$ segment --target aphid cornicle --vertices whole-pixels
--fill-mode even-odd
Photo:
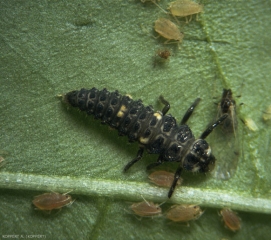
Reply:
[[[148,170],[165,162],[181,162],[175,173],[174,179],[168,194],[169,199],[171,197],[183,169],[193,172],[200,172],[205,173],[213,169],[215,158],[212,154],[210,146],[204,139],[223,121],[227,118],[227,115],[223,115],[206,129],[202,134],[199,139],[195,139],[189,127],[185,124],[191,115],[195,107],[200,102],[199,98],[190,106],[183,118],[180,125],[178,125],[175,118],[170,114],[166,114],[170,108],[170,104],[160,95],[160,101],[165,105],[162,111],[154,112],[153,106],[144,106],[141,100],[133,100],[128,96],[122,96],[118,91],[110,92],[105,89],[100,91],[95,88],[88,90],[84,88],[78,91],[72,91],[62,96],[63,101],[71,106],[76,107],[90,115],[94,115],[94,118],[101,119],[102,124],[107,124],[113,128],[117,129],[120,136],[126,135],[130,142],[139,141],[139,149],[136,157],[125,166],[124,171],[126,171],[135,163],[141,159],[145,148],[151,154],[159,154],[158,161],[147,166]]]
[[[238,125],[237,117],[236,112],[236,105],[231,89],[223,89],[222,97],[218,105],[218,113],[216,118],[220,118],[224,114],[228,114],[228,118],[218,127],[214,133],[210,138],[209,142],[213,143],[213,151],[216,156],[218,160],[215,167],[214,171],[212,171],[212,175],[217,179],[223,180],[227,180],[232,177],[233,177],[236,171],[238,163],[240,153],[239,144],[239,137],[237,129]]]

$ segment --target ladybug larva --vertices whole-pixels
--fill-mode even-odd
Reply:
[[[63,102],[80,109],[90,115],[94,115],[94,119],[100,119],[103,124],[107,124],[111,127],[117,129],[120,136],[127,136],[130,142],[139,141],[139,146],[138,155],[123,168],[125,173],[131,166],[142,158],[144,149],[145,149],[151,154],[158,154],[159,156],[156,162],[147,166],[148,170],[165,162],[181,162],[175,173],[171,187],[168,193],[168,197],[171,197],[183,169],[193,172],[200,172],[205,173],[213,169],[216,158],[212,155],[210,146],[204,139],[223,121],[227,118],[227,114],[223,115],[206,129],[202,134],[199,139],[195,139],[189,127],[185,124],[191,115],[194,109],[200,100],[199,98],[191,105],[185,114],[180,124],[178,125],[175,118],[170,114],[166,114],[170,108],[170,104],[160,95],[160,101],[164,104],[164,108],[160,111],[155,112],[152,106],[144,106],[141,100],[132,100],[131,97],[121,95],[118,91],[110,92],[106,89],[100,90],[93,88],[89,90],[83,89],[76,91],[72,91],[66,94],[62,95]]]

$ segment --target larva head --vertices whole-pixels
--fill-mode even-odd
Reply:
[[[208,172],[214,169],[215,162],[215,158],[211,153],[211,149],[208,143],[203,139],[197,139],[191,146],[190,150],[189,151],[183,161],[183,168],[188,171],[195,172],[201,172],[203,173]]]
[[[61,97],[62,102],[68,105],[75,106],[77,106],[76,99],[78,91],[73,91],[66,94],[62,94],[58,96]]]

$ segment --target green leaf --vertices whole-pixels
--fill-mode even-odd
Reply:
[[[160,17],[174,18],[166,15],[152,3],[128,0],[112,1],[108,0],[100,1],[14,1],[0,2],[0,35],[1,53],[0,57],[1,111],[1,153],[6,160],[0,171],[0,222],[0,233],[3,239],[18,235],[22,238],[75,239],[268,239],[271,233],[269,224],[271,211],[270,170],[270,123],[262,121],[262,111],[270,105],[271,73],[271,45],[270,38],[271,2],[266,0],[252,1],[203,1],[204,13],[199,15],[199,22],[194,19],[187,25],[181,24],[185,35],[180,51],[176,44],[164,45],[165,38],[155,39],[156,34],[153,30],[153,23]],[[126,163],[134,157],[138,148],[137,144],[128,144],[126,138],[118,137],[117,133],[84,114],[63,105],[56,96],[82,87],[89,88],[94,87],[112,90],[118,89],[122,94],[131,94],[134,99],[141,98],[146,105],[152,104],[157,110],[162,108],[157,99],[161,93],[171,104],[170,113],[180,120],[191,103],[198,97],[203,98],[188,124],[198,137],[216,115],[215,104],[221,95],[222,88],[231,88],[237,101],[241,154],[235,176],[227,181],[220,181],[204,175],[183,174],[183,186],[178,188],[171,200],[161,206],[165,212],[172,203],[199,203],[205,211],[204,215],[188,226],[170,223],[163,217],[138,219],[128,212],[131,202],[142,201],[142,197],[160,204],[166,200],[167,190],[149,185],[145,169],[148,163],[155,161],[157,156],[146,155],[125,174],[121,171]],[[35,210],[31,203],[35,195],[50,191],[68,192],[77,200],[59,213],[46,214]],[[217,213],[224,206],[234,208],[242,219],[242,229],[235,234],[224,228]],[[166,47],[173,53],[169,62],[154,64],[154,56],[157,50]],[[252,118],[259,129],[253,133],[239,119]],[[165,164],[164,168],[176,169],[177,165]],[[162,0],[160,4],[165,10],[168,3]]]

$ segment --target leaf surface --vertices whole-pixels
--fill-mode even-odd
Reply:
[[[128,0],[112,1],[13,1],[0,2],[0,20],[1,115],[1,152],[5,157],[5,163],[0,170],[0,206],[0,235],[46,235],[47,239],[218,239],[268,239],[271,233],[269,225],[271,209],[270,174],[270,123],[262,121],[262,111],[270,105],[271,73],[271,48],[270,35],[271,1],[204,1],[204,13],[200,15],[198,23],[194,18],[188,25],[181,24],[185,35],[180,51],[176,44],[165,45],[172,53],[170,61],[163,64],[153,64],[156,50],[165,48],[164,39],[154,39],[153,23],[160,17],[168,17],[152,3]],[[125,174],[121,172],[126,163],[134,157],[138,148],[137,144],[128,144],[127,139],[118,137],[117,133],[84,114],[63,105],[56,96],[82,87],[89,88],[94,86],[99,89],[118,90],[123,94],[131,94],[135,100],[141,98],[146,105],[152,104],[156,109],[163,109],[157,100],[161,93],[171,104],[170,113],[179,120],[197,96],[203,99],[188,123],[195,136],[199,136],[216,115],[216,105],[223,88],[231,88],[238,104],[239,130],[241,154],[235,176],[227,181],[219,181],[208,176],[183,173],[183,187],[178,189],[171,201],[161,206],[165,212],[172,203],[198,203],[206,210],[201,218],[190,224],[190,228],[166,221],[164,217],[138,219],[128,212],[131,202],[142,201],[141,195],[147,199],[160,203],[166,200],[167,189],[161,189],[148,184],[146,166],[158,156],[146,155]],[[69,192],[77,201],[58,213],[54,212],[48,215],[35,210],[31,204],[33,197],[47,191]],[[224,228],[216,212],[225,205],[237,211],[243,220],[241,230],[234,234]],[[259,128],[256,132],[249,130],[239,119],[252,118]],[[164,167],[173,170],[178,166],[168,164]],[[165,9],[168,3],[161,1],[160,5]]]

